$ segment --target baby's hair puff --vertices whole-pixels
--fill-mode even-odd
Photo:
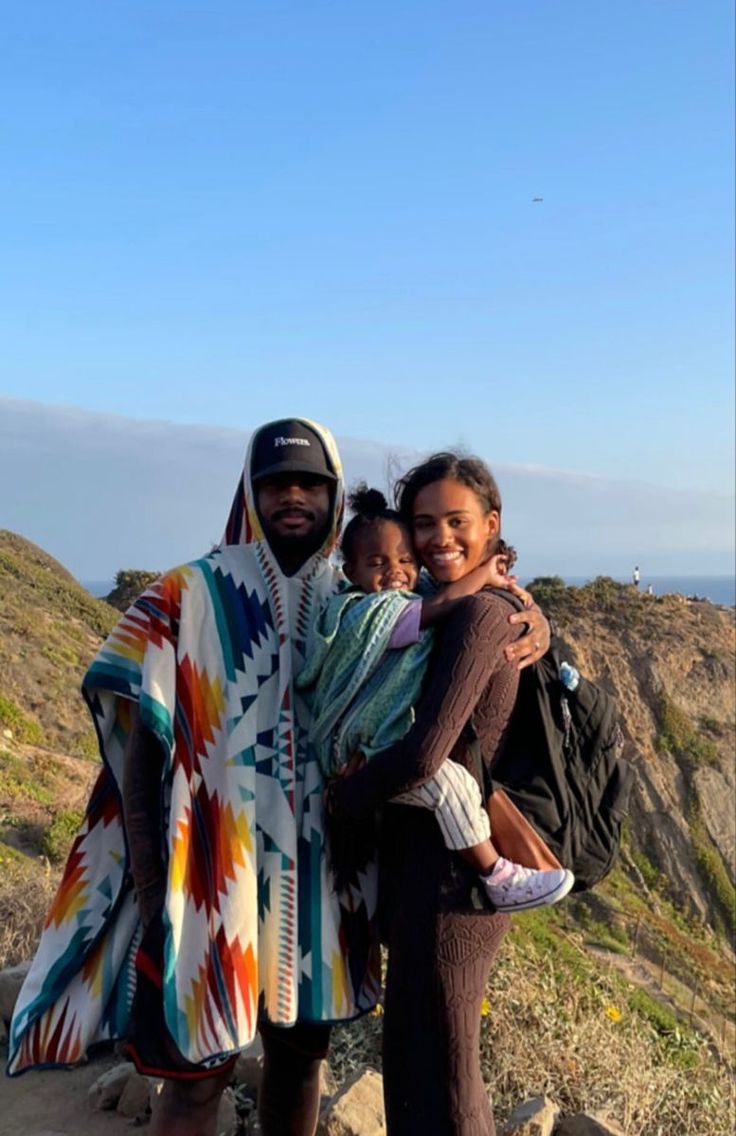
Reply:
[[[354,553],[356,539],[360,531],[369,526],[386,521],[392,522],[405,528],[405,523],[398,511],[389,507],[386,497],[381,491],[370,487],[364,482],[360,482],[348,493],[348,506],[354,515],[344,529],[340,544],[340,550],[345,561],[350,561]]]

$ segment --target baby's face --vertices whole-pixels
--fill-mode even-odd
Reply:
[[[408,533],[404,526],[394,521],[379,521],[363,527],[356,536],[352,559],[344,563],[344,570],[350,581],[366,593],[374,593],[386,590],[414,590],[418,576],[418,565],[412,549]]]

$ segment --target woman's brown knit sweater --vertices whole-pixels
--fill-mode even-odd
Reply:
[[[473,872],[444,846],[434,815],[418,808],[389,804],[383,811],[380,847],[382,921],[389,950],[384,1027],[384,1078],[388,1136],[493,1136],[495,1129],[479,1065],[480,1006],[490,968],[510,920],[483,907]],[[448,757],[474,771],[466,726],[471,717],[486,763],[491,764],[503,737],[516,696],[518,680],[516,665],[505,660],[503,648],[523,633],[523,626],[508,624],[509,605],[492,593],[482,592],[461,602],[442,628],[414,727],[402,741],[377,755],[362,770],[334,785],[334,802],[339,809],[357,817],[389,801],[391,797],[429,778]]]

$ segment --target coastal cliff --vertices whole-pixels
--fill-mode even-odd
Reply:
[[[636,770],[626,841],[634,864],[683,910],[732,934],[734,927],[734,885],[736,881],[736,772],[734,764],[736,673],[734,610],[672,594],[655,598],[603,577],[582,588],[566,588],[555,577],[533,581],[529,588],[557,623],[560,634],[582,672],[616,694],[626,743],[624,752]]]

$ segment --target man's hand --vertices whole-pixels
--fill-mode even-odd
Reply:
[[[338,781],[355,773],[365,764],[365,754],[360,750],[356,750],[351,756],[350,760],[336,776],[336,777],[327,784],[325,791],[325,810],[330,815],[334,815],[336,810],[335,798],[332,792],[332,788]]]
[[[508,660],[517,662],[519,671],[540,659],[548,650],[551,639],[550,624],[538,606],[535,604],[523,612],[516,612],[509,616],[509,623],[524,623],[529,627],[526,634],[505,648],[505,655]]]
[[[508,583],[507,589],[523,603],[524,608],[528,610],[535,606],[535,602],[532,595],[522,587],[516,583],[516,576],[507,578],[514,583]]]

